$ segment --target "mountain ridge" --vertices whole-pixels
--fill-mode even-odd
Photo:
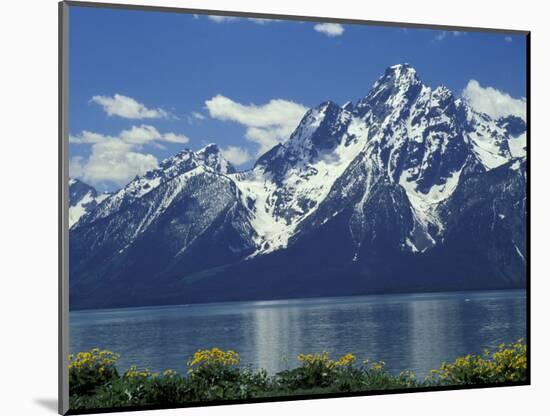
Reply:
[[[295,281],[326,282],[318,292],[328,296],[338,283],[315,264],[326,262],[334,277],[349,272],[351,281],[341,293],[362,294],[379,290],[394,291],[433,287],[452,289],[522,287],[525,283],[525,173],[526,143],[525,122],[511,115],[497,120],[475,111],[442,85],[434,89],[422,83],[413,67],[403,64],[389,67],[365,97],[342,107],[328,100],[307,112],[290,137],[261,156],[250,170],[239,172],[223,158],[222,151],[214,144],[195,152],[186,149],[162,162],[158,168],[138,177],[82,215],[71,229],[71,308],[104,307],[146,303],[154,304],[269,297],[295,289],[296,296],[313,294]],[[471,256],[479,259],[478,276],[460,283],[459,276],[444,278],[420,276],[422,269],[428,274],[446,273],[433,252],[448,260],[448,266],[462,270],[451,250],[470,251],[466,243],[482,236]],[[501,215],[518,218],[497,224],[497,233],[510,243],[497,243],[482,222]],[[508,253],[514,258],[501,267],[498,253],[483,253],[488,247]],[[476,218],[474,231],[456,223],[455,218]],[[469,199],[479,202],[477,215],[463,210]],[[91,293],[105,294],[110,284],[109,301],[85,298]],[[412,284],[403,278],[409,264],[412,280],[426,284]],[[512,190],[510,198],[499,195],[507,185]],[[285,282],[293,276],[286,289],[277,286],[277,281]],[[197,273],[220,286],[215,290]],[[402,259],[403,265],[392,264],[391,257]],[[228,287],[242,280],[240,291]],[[262,287],[258,267],[262,264],[261,272],[266,278]],[[395,284],[381,282],[388,275]],[[270,270],[279,270],[280,276],[271,276]],[[482,188],[491,198],[479,194]],[[493,211],[498,204],[502,212]]]

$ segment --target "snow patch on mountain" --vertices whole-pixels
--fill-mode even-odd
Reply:
[[[104,200],[109,197],[109,194],[98,194],[95,188],[75,178],[70,178],[68,182],[69,188],[69,213],[68,211],[69,228],[71,228],[85,215],[92,211]]]
[[[90,205],[99,204],[104,200],[109,197],[109,194],[101,194],[95,197],[90,190],[76,204],[69,207],[69,229],[80,220],[79,219],[90,211]]]
[[[436,241],[429,231],[431,225],[436,225],[438,235],[444,230],[444,225],[439,217],[437,210],[440,204],[452,195],[459,182],[461,170],[455,172],[443,183],[432,187],[428,193],[423,193],[417,189],[415,182],[410,180],[410,175],[411,171],[407,170],[402,173],[399,180],[399,184],[404,188],[406,192],[414,212],[415,219],[422,228],[425,236],[435,245]],[[415,251],[421,251],[415,247]]]
[[[336,145],[324,143],[315,143],[315,139],[327,115],[327,110],[332,104],[324,104],[308,113],[294,135],[281,147],[279,153],[298,161],[287,165],[283,176],[276,181],[263,165],[256,166],[252,171],[231,176],[241,192],[244,206],[250,206],[250,221],[257,234],[256,242],[258,249],[252,256],[271,252],[286,247],[300,222],[311,215],[328,194],[334,183],[363,149],[368,137],[368,127],[357,118],[341,108],[331,110],[338,112],[332,130],[347,126]]]
[[[138,234],[145,232],[152,222],[161,216],[164,211],[169,207],[190,179],[198,175],[205,173],[206,169],[202,166],[198,166],[192,170],[184,173],[177,176],[167,183],[166,190],[163,194],[161,199],[154,204],[149,205],[149,209],[136,229],[133,238],[136,238]]]

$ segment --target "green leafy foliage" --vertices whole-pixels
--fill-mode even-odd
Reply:
[[[157,373],[131,366],[121,377],[114,366],[119,355],[97,349],[71,356],[69,361],[70,375],[70,405],[72,409],[92,409],[154,405],[161,406],[174,405],[193,402],[227,400],[349,392],[361,392],[390,389],[402,389],[429,386],[519,382],[525,381],[527,376],[527,349],[524,342],[520,340],[514,344],[502,345],[493,353],[486,351],[481,355],[460,357],[450,364],[444,363],[423,381],[416,379],[413,373],[406,371],[395,376],[387,371],[383,362],[371,362],[365,359],[359,366],[354,354],[347,354],[337,359],[331,359],[328,353],[300,354],[297,358],[298,366],[270,377],[265,370],[255,371],[248,367],[241,367],[239,353],[215,348],[197,351],[187,363],[188,370],[186,375],[181,375],[172,370]]]
[[[457,358],[453,363],[443,363],[439,369],[432,370],[430,376],[427,381],[432,384],[441,385],[488,384],[511,382],[517,382],[525,380],[527,376],[527,348],[521,339],[514,343],[507,345],[501,344],[495,352],[491,354],[489,350],[485,350],[482,355],[469,355]]]
[[[71,393],[81,395],[89,395],[94,393],[97,388],[103,386],[119,377],[115,364],[119,358],[119,355],[107,350],[100,350],[98,347],[86,352],[79,352],[78,354],[69,356],[69,382]]]

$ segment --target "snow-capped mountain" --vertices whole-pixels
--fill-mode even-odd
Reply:
[[[219,149],[216,145],[210,144],[197,152],[193,152],[187,149],[180,152],[174,156],[162,162],[157,169],[148,172],[141,176],[137,177],[123,188],[116,192],[86,219],[87,223],[93,222],[99,219],[104,218],[129,206],[134,202],[145,196],[159,186],[199,167],[206,172],[226,174],[235,173],[235,168],[223,158]]]
[[[110,195],[106,193],[99,195],[95,188],[75,178],[70,178],[69,183],[69,227],[71,227],[78,222],[81,217],[95,209],[97,205],[107,198]]]
[[[413,67],[405,64],[389,67],[363,99],[341,106],[329,101],[308,111],[290,137],[260,157],[252,169],[238,173],[223,157],[218,147],[212,144],[197,152],[186,150],[162,162],[158,168],[138,177],[83,215],[71,230],[71,291],[73,307],[90,307],[367,293],[398,291],[520,287],[525,284],[526,182],[526,128],[524,120],[511,116],[496,120],[475,111],[445,87],[432,88],[422,83]]]

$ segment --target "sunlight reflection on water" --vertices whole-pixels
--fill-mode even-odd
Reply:
[[[185,362],[196,349],[216,347],[237,350],[241,354],[242,362],[274,373],[297,365],[296,354],[327,350],[334,356],[352,352],[360,359],[383,360],[392,373],[409,368],[421,377],[444,361],[451,361],[457,356],[481,351],[525,336],[526,328],[525,291],[482,292],[387,295],[353,297],[188,305],[70,312],[70,333],[71,353],[97,347],[109,349],[123,355],[118,365],[122,370],[135,363],[155,371],[171,368],[181,372],[186,372]]]

